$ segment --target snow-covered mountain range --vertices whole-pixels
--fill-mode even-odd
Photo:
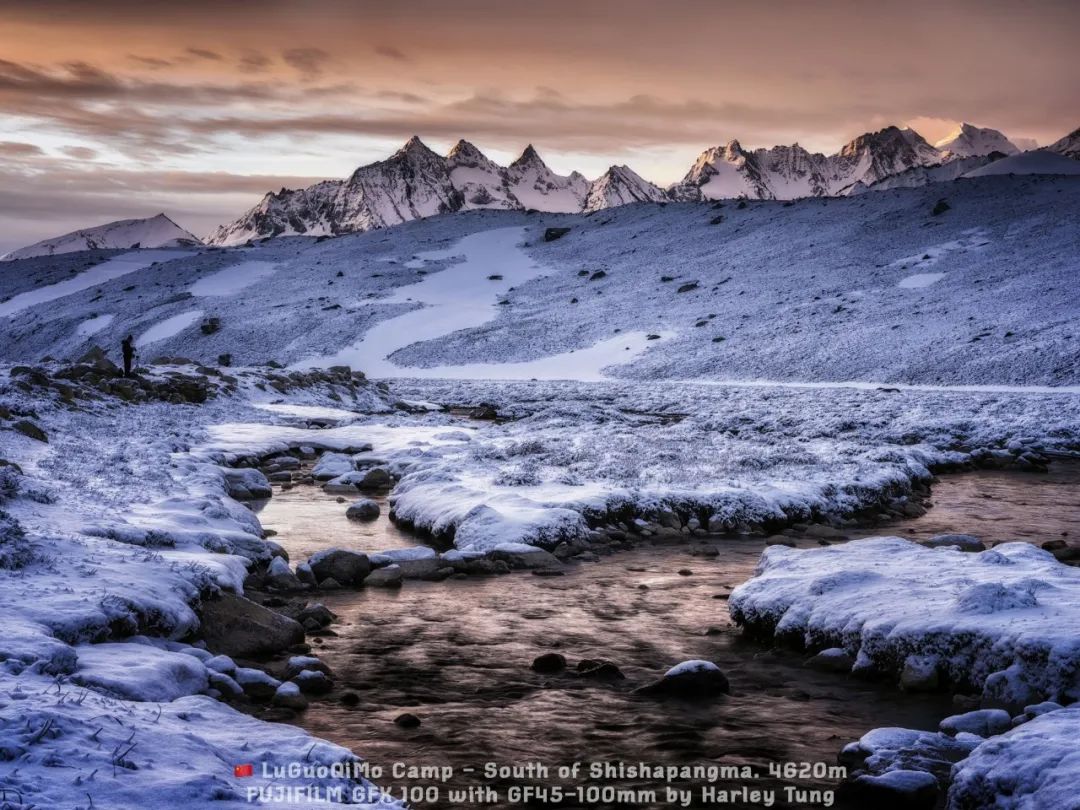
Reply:
[[[0,258],[1,262],[38,256],[53,255],[93,249],[119,249],[177,247],[201,245],[201,240],[179,226],[163,213],[149,218],[121,220],[73,232],[38,242],[11,252]]]
[[[551,213],[592,212],[633,202],[692,201],[738,198],[787,200],[805,197],[844,196],[869,191],[950,181],[1022,150],[999,131],[964,123],[953,133],[933,146],[912,129],[892,126],[856,137],[833,155],[812,153],[797,144],[747,150],[736,141],[704,150],[681,181],[664,190],[624,166],[613,166],[592,183],[576,171],[565,177],[552,171],[530,144],[510,166],[499,166],[468,141],[460,140],[445,157],[434,153],[415,136],[390,158],[357,169],[347,180],[322,182],[305,189],[273,191],[240,218],[219,228],[207,240],[212,245],[236,245],[253,239],[284,235],[330,235],[369,230],[442,213],[476,209],[535,210]],[[1074,157],[1080,140],[1075,132],[1049,149]]]

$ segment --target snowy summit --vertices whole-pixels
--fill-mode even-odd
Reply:
[[[13,251],[0,258],[4,261],[98,249],[174,248],[202,245],[201,240],[179,226],[166,215],[162,213],[152,217],[137,219],[120,220],[47,239]]]

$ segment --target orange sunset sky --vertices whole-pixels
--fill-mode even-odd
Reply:
[[[463,136],[504,164],[531,141],[555,170],[596,176],[612,163],[625,163],[661,186],[678,179],[702,149],[735,138],[750,147],[796,142],[828,153],[862,132],[893,123],[911,125],[934,142],[962,119],[1045,144],[1080,126],[1080,83],[1075,44],[1080,40],[1080,2],[919,2],[588,2],[247,2],[120,2],[0,2],[0,251],[78,227],[165,211],[199,236],[243,212],[267,190],[346,175],[357,166],[387,156],[414,132],[440,152]]]

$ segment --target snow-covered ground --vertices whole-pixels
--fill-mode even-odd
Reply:
[[[856,381],[884,383],[1065,385],[1080,382],[1074,281],[1080,249],[1074,213],[1080,205],[1080,178],[994,176],[920,189],[898,189],[854,198],[711,204],[635,204],[583,216],[480,210],[417,221],[393,229],[320,240],[309,237],[276,239],[248,248],[208,249],[11,312],[12,296],[0,321],[0,357],[16,362],[41,356],[78,357],[95,343],[108,347],[196,307],[221,323],[217,331],[205,335],[195,323],[154,344],[153,353],[212,362],[225,353],[240,365],[276,361],[288,365],[349,355],[369,373],[500,376],[492,364],[544,362],[540,367],[503,368],[503,376],[588,377],[764,381]],[[0,268],[0,299],[65,282],[102,254],[11,262]],[[87,319],[115,316],[91,336],[78,329]],[[556,241],[543,240],[549,226],[572,229]],[[943,273],[933,284],[912,286],[911,278]],[[278,268],[253,280],[252,263]],[[932,214],[942,196],[950,209]],[[203,296],[205,289],[240,291]]]

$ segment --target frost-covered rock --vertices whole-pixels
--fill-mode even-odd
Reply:
[[[280,684],[274,694],[272,700],[273,706],[301,711],[307,708],[308,702],[297,683],[287,681]]]
[[[253,468],[225,468],[224,473],[229,496],[239,501],[268,498],[272,496],[272,488],[268,479],[260,470]]]
[[[923,545],[933,548],[952,546],[959,548],[966,551],[983,551],[986,547],[984,543],[977,537],[972,535],[951,533],[952,534],[942,534],[936,535],[923,542]]]
[[[861,802],[862,806],[879,808],[883,810],[932,810],[937,806],[940,790],[938,780],[929,772],[912,770],[891,770],[878,775],[864,774],[857,776],[847,787],[847,795]]]
[[[403,584],[404,574],[402,567],[397,564],[391,564],[373,570],[365,579],[363,583],[365,587],[388,587],[392,588],[401,586]]]
[[[812,649],[839,646],[857,651],[857,667],[898,676],[908,666],[911,677],[933,671],[950,687],[981,690],[985,702],[1018,709],[1041,699],[1073,700],[1080,696],[1080,643],[1073,629],[1080,621],[1080,571],[1063,565],[1048,553],[1025,543],[1008,543],[980,553],[965,553],[951,548],[929,549],[899,538],[876,538],[808,551],[772,546],[764,552],[755,577],[734,590],[728,604],[735,621],[755,633],[772,635]]]
[[[1001,734],[1008,730],[1012,724],[1012,719],[1008,713],[1000,709],[981,709],[957,715],[950,716],[941,721],[940,730],[955,737],[959,733],[973,734],[985,738]]]
[[[318,481],[327,481],[354,471],[355,467],[351,456],[342,453],[326,452],[319,459],[312,471],[312,477]]]
[[[1026,810],[1030,808],[1074,808],[1080,791],[1080,751],[1076,744],[1077,730],[1080,726],[1080,707],[1071,707],[1040,715],[1006,733],[983,742],[953,768],[951,785],[948,792],[948,808],[999,808],[1003,810]]]

